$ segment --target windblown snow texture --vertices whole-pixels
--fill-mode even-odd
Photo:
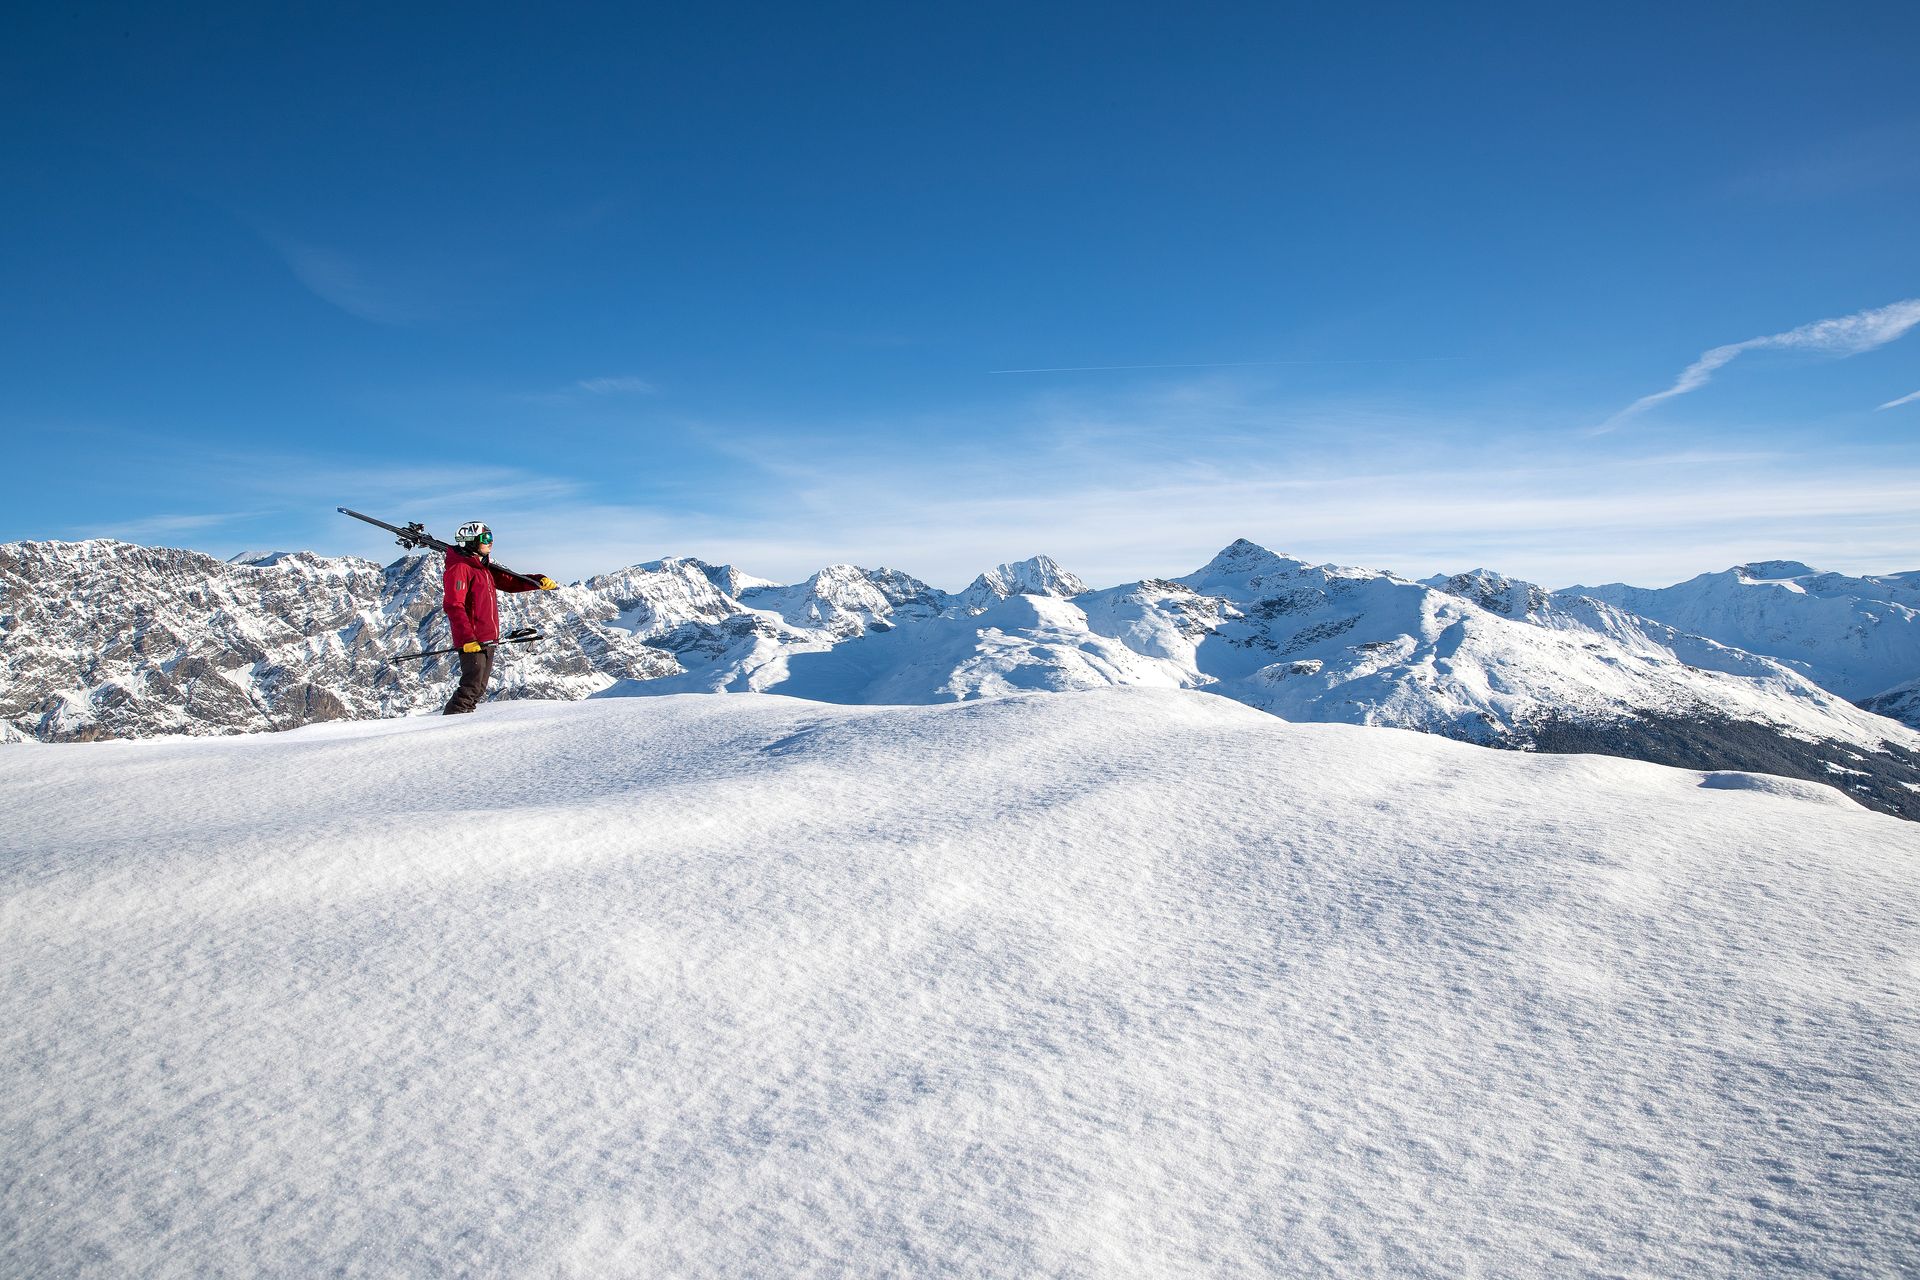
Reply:
[[[1815,784],[1581,756],[1526,756],[1391,730],[1288,723],[1192,692],[1114,689],[913,708],[842,708],[771,696],[490,705],[472,717],[315,726],[280,735],[33,747],[0,755],[0,913],[8,964],[0,995],[0,1272],[10,1275],[714,1276],[1909,1275],[1920,1271],[1917,1077],[1920,1073],[1920,834]]]

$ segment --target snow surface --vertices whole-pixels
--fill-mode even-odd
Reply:
[[[494,705],[471,717],[328,724],[270,736],[43,746],[0,756],[1,1048],[9,1104],[0,1115],[0,1272],[10,1275],[1029,1276],[1916,1274],[1920,1044],[1920,831],[1815,784],[1673,770],[1613,758],[1498,753],[1393,729],[1285,723],[1227,700],[1179,690],[1112,689],[913,708],[836,707],[759,695]]]

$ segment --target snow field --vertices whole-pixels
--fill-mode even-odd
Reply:
[[[1672,770],[1612,758],[1498,753],[1403,731],[1287,723],[1208,694],[1117,688],[926,707],[840,708],[760,695],[489,705],[474,717],[335,724],[264,737],[46,746],[0,759],[1,1054],[9,1102],[0,1122],[0,1270],[12,1275],[1057,1276],[1899,1274],[1920,1270],[1912,1081],[1920,1064],[1920,831],[1813,784]]]

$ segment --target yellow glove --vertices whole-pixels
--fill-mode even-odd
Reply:
[[[551,590],[556,589],[559,584],[549,577],[543,575],[538,578],[539,587],[543,590]]]
[[[461,646],[461,652],[467,654],[474,654],[482,652],[483,646],[478,642],[469,642]]]

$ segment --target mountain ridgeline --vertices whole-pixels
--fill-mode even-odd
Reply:
[[[553,699],[758,690],[844,704],[923,704],[1017,693],[1135,685],[1208,690],[1291,720],[1383,725],[1510,749],[1606,753],[1705,770],[1753,770],[1829,783],[1871,807],[1920,819],[1920,573],[1854,580],[1775,561],[1653,592],[1615,586],[1554,593],[1483,570],[1417,582],[1379,571],[1304,563],[1238,540],[1192,574],[1095,590],[1046,557],[996,567],[953,595],[896,570],[834,565],[790,586],[685,557],[640,564],[543,593],[503,598],[507,623],[544,629],[539,647],[502,654],[494,697]],[[437,556],[408,556],[389,564],[296,551],[219,560],[193,552],[96,540],[0,544],[0,740],[58,741],[244,732],[435,710],[448,697],[457,665],[447,658],[395,665],[396,654],[445,645]]]

